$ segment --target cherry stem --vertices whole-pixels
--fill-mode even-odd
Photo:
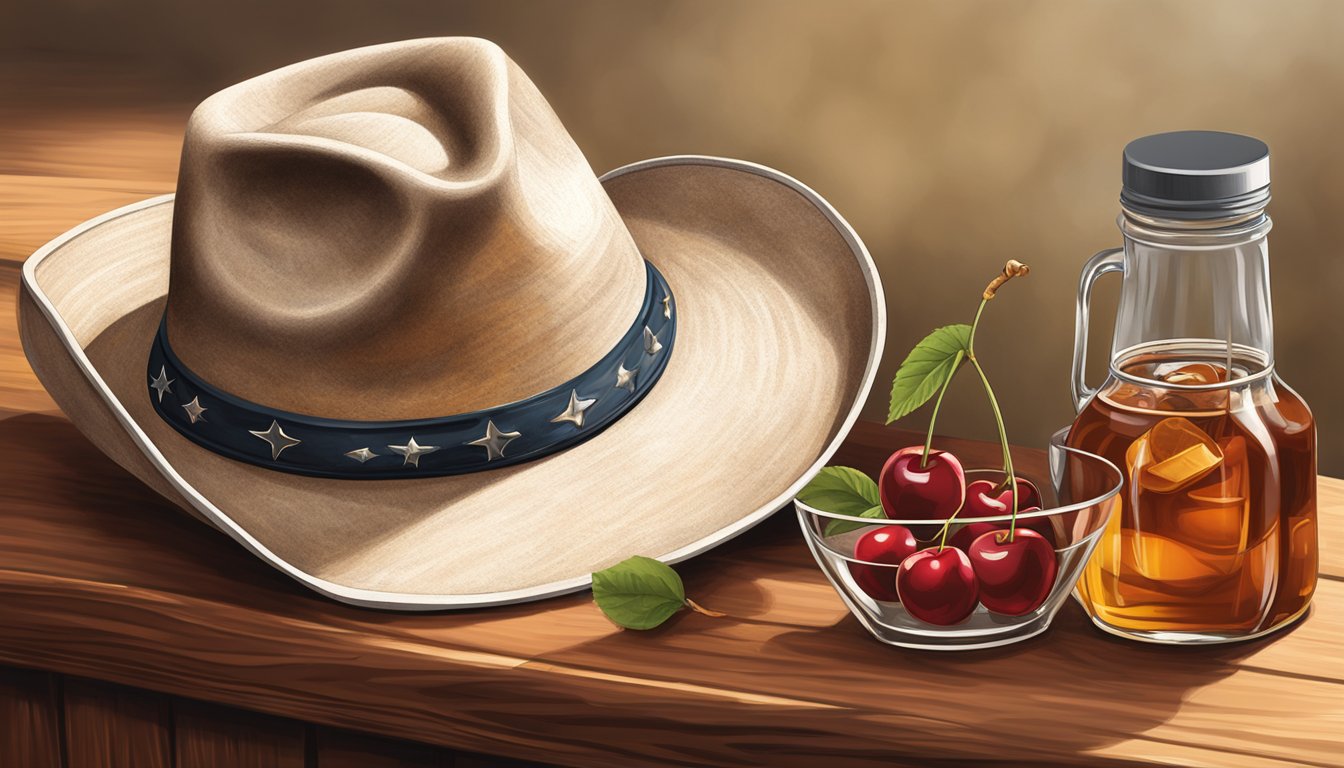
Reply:
[[[1031,268],[1017,260],[1009,259],[1000,273],[987,286],[982,293],[982,301],[977,311],[969,336],[968,350],[963,351],[959,350],[954,358],[951,371],[941,387],[931,415],[920,463],[920,469],[926,468],[931,447],[937,416],[944,396],[952,379],[959,370],[964,357],[974,362],[974,336],[986,303],[995,297],[998,289],[1011,279],[1029,274]],[[1000,436],[1004,445],[1005,459],[1005,471],[1013,481],[1014,493],[1014,518],[1016,514],[1016,484],[1012,473],[1011,458],[1008,453],[1006,438],[996,402],[982,369],[980,373],[999,423]]]
[[[939,391],[930,419],[920,465],[921,470],[926,467],[931,448],[935,426],[941,404],[945,394],[955,374],[959,369],[964,352],[959,349],[954,358],[952,368],[953,374],[948,376]]]
[[[1013,541],[1018,510],[1018,489],[1010,449],[1000,408],[986,374],[975,355],[974,348],[975,338],[984,308],[993,295],[987,290],[977,310],[971,329],[968,342],[968,358],[978,373],[994,416],[998,431],[1003,455],[1003,469],[1012,488],[1012,516],[1009,530],[1008,541]]]
[[[947,537],[950,530],[950,526],[955,520],[964,507],[965,499],[963,494],[963,500],[957,509],[944,523],[940,529],[940,537],[937,552],[941,553],[945,546]]]
[[[684,604],[692,610],[703,615],[715,618],[726,617],[725,613],[720,612],[705,608],[701,606],[689,598],[685,598]]]

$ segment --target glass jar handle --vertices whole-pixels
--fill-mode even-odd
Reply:
[[[1095,394],[1097,388],[1090,388],[1085,383],[1085,371],[1088,336],[1090,299],[1094,282],[1102,275],[1111,272],[1124,272],[1123,258],[1124,248],[1113,248],[1098,252],[1086,264],[1081,275],[1077,299],[1075,331],[1075,339],[1071,388],[1076,410],[1080,411],[1089,399]]]

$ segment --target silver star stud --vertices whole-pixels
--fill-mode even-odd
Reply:
[[[171,393],[170,385],[176,380],[166,378],[166,371],[165,367],[161,366],[161,370],[157,377],[151,381],[150,386],[157,392],[158,400],[161,404],[164,393]]]
[[[518,431],[502,432],[495,426],[491,419],[487,424],[485,435],[481,438],[465,444],[483,447],[487,450],[487,462],[504,457],[504,451],[508,444],[522,435]]]
[[[403,466],[413,466],[418,468],[418,464],[420,457],[426,454],[434,452],[440,449],[438,446],[420,446],[412,436],[406,445],[387,445],[388,449],[399,455],[404,456]]]
[[[194,424],[205,420],[203,414],[208,409],[200,405],[198,397],[194,397],[192,401],[182,406],[187,412],[191,423]]]
[[[347,452],[343,455],[357,461],[362,464],[375,457],[379,456],[367,447],[363,447],[358,449]]]
[[[621,388],[634,393],[636,382],[636,375],[638,371],[638,367],[628,370],[622,365],[618,365],[615,388]]]
[[[644,350],[647,355],[654,355],[664,347],[647,325],[644,330]]]
[[[671,304],[671,299],[670,295],[666,295],[662,300],[664,318],[670,319],[672,315]]]
[[[272,425],[266,430],[249,430],[250,434],[267,442],[271,446],[272,459],[276,460],[284,449],[300,444],[302,441],[287,435],[279,425],[277,421],[273,420]]]
[[[586,410],[590,408],[596,401],[596,399],[579,399],[576,390],[572,390],[568,406],[565,411],[551,419],[552,424],[567,421],[573,423],[576,427],[583,428]]]

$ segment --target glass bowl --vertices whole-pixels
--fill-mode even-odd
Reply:
[[[1017,642],[1042,633],[1070,595],[1115,506],[1122,481],[1121,471],[1105,458],[1062,445],[1062,441],[1052,440],[1049,453],[1050,483],[1030,476],[1042,494],[1042,510],[1017,515],[1018,523],[1052,534],[1057,567],[1056,579],[1045,601],[1035,610],[1020,616],[997,615],[979,604],[966,620],[947,626],[929,624],[909,614],[899,602],[877,601],[858,586],[850,566],[867,566],[896,579],[897,565],[860,560],[853,555],[856,541],[871,527],[898,524],[913,528],[918,536],[932,528],[941,528],[946,519],[868,519],[821,511],[796,500],[795,507],[804,536],[817,562],[850,611],[875,638],[890,645],[927,650],[955,650],[989,648]],[[1006,529],[1011,515],[967,519],[955,518],[949,527],[948,540],[966,523],[1002,523]],[[997,483],[1006,478],[1002,470],[967,469],[966,482],[987,478]],[[849,523],[847,531],[826,534],[835,519]],[[920,539],[920,548],[937,547],[937,535],[931,540]]]

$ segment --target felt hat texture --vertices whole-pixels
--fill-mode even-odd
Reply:
[[[163,495],[311,589],[347,603],[405,610],[464,608],[536,599],[586,587],[591,573],[637,553],[673,563],[725,541],[777,511],[828,460],[853,423],[872,383],[884,338],[884,299],[875,269],[859,237],[824,199],[788,175],[749,162],[698,156],[659,157],[597,176],[536,87],[496,45],[477,38],[435,38],[371,46],[298,63],[225,89],[197,106],[186,129],[177,192],[103,214],[48,243],[25,263],[20,298],[20,333],[32,368],[74,424],[105,453]],[[302,429],[301,416],[341,424],[416,424],[523,403],[576,382],[571,403],[547,429],[569,429],[578,442],[511,465],[487,463],[509,454],[508,437],[427,448],[396,438],[333,459],[334,477],[275,468],[319,444]],[[225,406],[151,371],[150,352],[161,326],[183,368],[237,401],[283,417],[237,426],[238,439],[262,452],[255,463],[214,450],[188,430],[229,430]],[[650,365],[637,397],[585,375],[643,324],[640,313],[657,299],[657,323],[631,354]],[[586,433],[581,411],[620,398],[622,411]],[[441,475],[455,451],[484,468]],[[338,476],[348,471],[402,471],[387,478]],[[182,408],[190,420],[174,424],[162,415]],[[654,272],[671,292],[650,294]]]

